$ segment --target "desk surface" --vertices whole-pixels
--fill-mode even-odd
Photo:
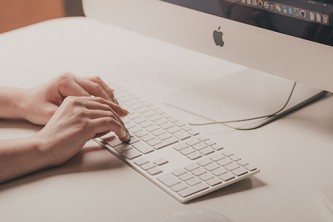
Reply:
[[[235,221],[333,221],[333,215],[326,206],[319,194],[319,190],[322,186],[333,183],[333,147],[333,97],[327,98],[285,118],[258,130],[246,132],[235,131],[219,126],[199,128],[203,133],[224,144],[260,167],[262,171],[255,176],[200,198],[188,204],[181,204],[162,190],[93,142],[89,142],[80,154],[66,164],[58,168],[41,171],[4,184],[0,185],[0,221],[155,221],[174,212],[204,208],[218,211]],[[61,73],[69,71],[78,75],[99,75],[108,81],[116,81],[126,86],[149,100],[160,104],[169,112],[177,117],[189,121],[192,117],[163,105],[163,98],[187,87],[220,77],[222,73],[231,73],[244,68],[223,61],[174,46],[85,18],[54,20],[0,35],[0,77],[2,85],[25,87],[33,86]],[[0,138],[10,138],[23,137],[34,134],[39,128],[25,123],[9,121],[0,121]]]

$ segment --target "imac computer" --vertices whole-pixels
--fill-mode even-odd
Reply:
[[[239,91],[242,86],[252,84],[251,80],[263,79],[263,82],[254,82],[253,88],[243,92],[247,98],[254,89],[266,85],[263,92],[258,90],[258,94],[268,94],[271,89],[276,87],[267,81],[267,85],[265,81],[270,78],[275,81],[276,77],[300,83],[305,85],[304,93],[293,106],[297,108],[310,101],[322,95],[327,91],[333,91],[333,1],[327,0],[193,0],[83,0],[87,15],[139,33],[206,54],[244,66],[249,68],[247,77],[241,77],[245,74],[228,80],[244,84],[233,87]],[[231,85],[222,81],[213,86],[222,88]],[[235,118],[246,118],[247,115],[230,116],[226,115],[224,119]],[[211,119],[217,121],[222,117],[212,115]],[[289,86],[280,88],[285,90],[291,88],[290,81]],[[300,86],[296,91],[303,91]],[[186,107],[180,107],[186,111]]]

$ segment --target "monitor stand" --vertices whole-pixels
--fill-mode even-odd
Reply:
[[[192,123],[201,123],[215,121],[224,121],[244,119],[272,114],[284,106],[291,92],[294,82],[254,70],[247,69],[241,71],[220,77],[220,78],[205,82],[199,85],[193,86],[175,93],[171,94],[164,99],[165,104],[191,115],[190,119]],[[275,120],[291,113],[323,97],[327,92],[298,83],[287,107],[277,115],[270,118],[229,124],[234,127],[248,129],[257,126],[265,125]]]

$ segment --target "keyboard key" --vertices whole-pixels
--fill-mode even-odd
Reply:
[[[168,160],[164,158],[161,158],[154,161],[154,163],[155,165],[160,166],[161,166],[169,162]]]
[[[132,136],[131,139],[127,144],[131,144],[130,145],[135,143],[141,140],[137,138],[138,137]]]
[[[169,140],[163,141],[160,143],[154,146],[155,149],[160,149],[168,146],[173,144],[177,142],[177,140],[172,140],[172,138],[167,139]]]
[[[162,129],[158,128],[158,129],[152,132],[152,135],[157,136],[159,136],[165,133],[166,131]]]
[[[175,125],[179,127],[185,126],[185,124],[184,123],[180,121],[178,121],[174,122]]]
[[[159,134],[158,138],[163,141],[164,141],[172,137],[171,134],[167,133],[164,133],[160,135]]]
[[[212,174],[208,172],[205,173],[198,177],[200,178],[200,179],[204,181],[214,178],[213,174]]]
[[[211,163],[211,164],[205,166],[205,169],[209,171],[212,171],[220,167],[219,166],[219,165],[215,163]]]
[[[209,147],[205,148],[201,150],[200,149],[200,153],[204,154],[202,155],[207,155],[215,152],[214,149],[213,149]]]
[[[185,169],[181,168],[179,169],[178,169],[172,172],[172,174],[173,174],[178,177],[179,176],[183,174],[187,173],[187,171]]]
[[[156,167],[154,167],[150,169],[147,171],[150,175],[155,175],[159,174],[163,172],[160,168]]]
[[[155,113],[154,111],[150,110],[149,110],[141,115],[146,118],[153,116]]]
[[[186,131],[192,130],[192,128],[187,125],[183,125],[181,128]]]
[[[175,185],[182,182],[181,181],[180,179],[179,179],[175,176],[171,174],[167,174],[163,175],[157,178],[157,180],[158,180],[168,187],[170,187]]]
[[[135,148],[141,152],[141,153],[146,154],[154,151],[154,149],[152,147],[145,143],[141,141],[138,142],[132,145]]]
[[[223,149],[223,146],[218,144],[215,144],[211,146],[212,148],[218,151]]]
[[[238,161],[242,159],[241,158],[235,155],[233,155],[229,158],[234,161]]]
[[[113,147],[117,146],[123,143],[118,137],[114,136],[111,138],[108,139],[110,140],[104,140],[106,143]]]
[[[215,176],[219,176],[226,173],[227,171],[227,170],[221,167],[220,167],[216,169],[212,171],[211,171]]]
[[[134,162],[136,165],[140,166],[149,162],[149,161],[144,158],[141,158],[139,159]]]
[[[191,137],[191,135],[184,131],[178,131],[172,134],[180,140],[183,140]]]
[[[154,123],[152,123],[148,121],[145,121],[139,124],[141,126],[139,127],[145,128],[152,125]]]
[[[199,132],[196,131],[192,129],[188,131],[187,132],[193,136],[199,135]]]
[[[182,154],[186,156],[187,155],[196,151],[190,147],[188,147],[180,151]]]
[[[207,145],[201,142],[201,143],[194,145],[193,148],[198,151],[202,150],[203,149],[209,147]]]
[[[216,162],[220,165],[223,166],[224,166],[231,163],[232,161],[228,158],[224,158]]]
[[[142,169],[146,171],[155,167],[156,166],[152,163],[148,162],[149,163],[146,163],[140,166]]]
[[[204,136],[200,136],[196,138],[200,139],[199,140],[203,142],[208,140],[208,138]]]
[[[155,125],[151,125],[145,128],[148,132],[152,132],[159,129],[159,127]]]
[[[194,163],[195,164],[190,164],[185,167],[186,170],[191,171],[195,170],[196,169],[200,168],[200,166]]]
[[[148,119],[153,122],[158,120],[159,119],[163,118],[159,115],[155,113],[155,114],[149,117]]]
[[[130,159],[134,159],[142,155],[141,154],[141,153],[135,149],[131,149],[129,150],[128,150],[122,153],[122,156],[123,154],[126,158],[132,160]]]
[[[170,133],[173,134],[181,130],[181,129],[176,126],[174,126],[166,130]]]
[[[253,165],[246,165],[245,168],[250,171],[253,171],[257,169],[258,168],[251,166]]]
[[[231,171],[240,167],[239,165],[233,162],[229,164],[224,166],[227,170]]]
[[[175,146],[174,147],[175,150],[180,151],[188,147],[186,144],[180,143]]]
[[[159,119],[153,122],[157,125],[160,126],[168,122],[166,119],[162,118],[160,119]]]
[[[215,186],[223,182],[222,181],[222,180],[219,179],[215,177],[210,179],[206,181],[205,181],[208,185],[213,186]]]
[[[225,156],[224,155],[220,153],[217,153],[213,155],[209,158],[214,161],[215,161],[215,162],[225,158]]]
[[[161,125],[160,127],[165,130],[166,130],[174,126],[174,124],[170,122],[168,122],[166,123]]]
[[[235,176],[228,172],[224,174],[223,174],[220,176],[218,177],[224,181],[228,181],[234,178],[235,178]]]
[[[193,186],[198,184],[202,182],[200,180],[196,178],[193,178],[186,181],[186,182],[189,186]]]
[[[203,156],[201,154],[197,152],[194,152],[187,155],[187,157],[191,160],[195,160],[200,158]]]
[[[158,139],[156,138],[155,138],[151,140],[150,139],[147,143],[151,146],[154,146],[162,142]]]
[[[141,130],[137,132],[136,131],[135,135],[140,138],[145,136],[148,135],[148,132],[144,130]]]
[[[226,156],[227,157],[229,157],[233,155],[233,153],[225,149],[223,149],[222,154]]]
[[[210,145],[208,146],[212,146],[216,144],[216,143],[211,140],[207,140],[206,142],[205,140],[205,144]]]
[[[134,122],[138,124],[142,123],[146,121],[146,119],[140,116],[139,118],[134,119]]]
[[[196,186],[189,187],[178,192],[179,195],[183,197],[187,197],[191,195],[199,192],[208,188],[209,188],[208,185],[207,185],[202,182],[201,183],[194,185]]]
[[[149,134],[147,135],[146,135],[140,138],[145,142],[147,142],[155,138],[153,135]]]
[[[205,158],[206,159],[203,159],[199,161],[198,162],[199,165],[201,166],[205,166],[212,163],[213,162],[209,159]]]
[[[181,183],[177,184],[171,187],[172,190],[176,192],[178,192],[182,190],[187,188],[188,186],[184,183]]]
[[[193,138],[186,141],[186,143],[187,145],[192,146],[193,146],[201,142],[201,141],[196,138]]]
[[[190,173],[187,173],[180,175],[179,178],[180,179],[183,181],[186,181],[192,178],[194,178],[194,176]]]
[[[200,169],[193,170],[192,172],[195,176],[199,176],[207,172],[207,171],[202,168],[198,168]]]
[[[232,173],[237,176],[241,176],[249,172],[243,168],[238,168],[234,170],[233,169]]]
[[[249,163],[248,162],[241,159],[237,161],[238,164],[242,166],[248,165]]]
[[[128,150],[132,149],[132,147],[128,144],[121,144],[118,146],[114,147],[114,149],[115,149],[120,153],[122,153]]]

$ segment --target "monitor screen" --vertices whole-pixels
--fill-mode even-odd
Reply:
[[[181,0],[161,0],[163,1],[203,12],[225,18],[262,28],[308,40],[327,45],[333,46],[333,0],[273,0],[269,1],[261,0]]]

